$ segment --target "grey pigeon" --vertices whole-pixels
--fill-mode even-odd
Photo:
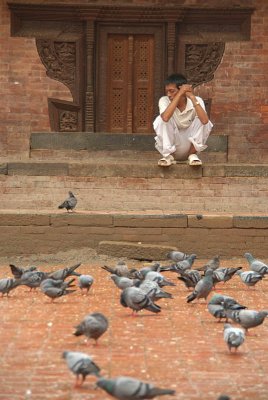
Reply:
[[[254,271],[237,271],[237,276],[238,274],[241,280],[246,286],[251,287],[255,286],[259,281],[263,279],[263,275],[258,273]]]
[[[224,317],[227,321],[228,320],[226,312],[227,306],[225,309],[224,305],[224,303],[228,298],[228,310],[238,310],[247,308],[246,306],[242,305],[239,303],[233,298],[229,296],[218,294],[214,294],[211,298],[208,304],[208,310],[211,315],[218,319],[219,323]]]
[[[23,273],[31,271],[30,272],[37,270],[35,266],[28,267],[30,268],[25,268],[16,266],[13,264],[9,264],[11,271],[15,279],[20,279],[23,274]]]
[[[131,278],[133,277],[132,273],[129,269],[127,265],[124,260],[119,260],[114,268],[106,265],[102,266],[101,268],[105,270],[111,274],[113,274],[117,275],[121,277],[127,277]]]
[[[111,274],[111,278],[117,287],[122,290],[128,287],[134,286],[134,285],[136,281],[130,278],[126,277],[122,277],[115,274]]]
[[[215,286],[217,284],[215,283],[224,282],[224,283],[230,280],[237,272],[238,271],[242,269],[242,267],[231,267],[229,268],[219,268],[213,271],[213,281]]]
[[[154,313],[158,313],[161,311],[161,307],[157,305],[151,300],[149,295],[143,292],[140,288],[134,287],[130,287],[125,289],[121,292],[120,301],[121,305],[125,307],[127,307],[133,310],[133,313],[145,309]]]
[[[137,379],[129,377],[120,376],[116,378],[110,379],[102,378],[98,379],[96,383],[98,387],[102,388],[104,390],[113,397],[119,400],[134,400],[151,399],[157,396],[168,395],[175,395],[175,391],[171,389],[162,389],[157,387],[150,383],[146,383]]]
[[[174,250],[169,252],[166,255],[167,258],[175,262],[176,263],[185,260],[189,255],[183,252],[178,251]]]
[[[30,288],[31,290],[36,288],[40,286],[41,282],[46,279],[47,279],[48,275],[47,273],[40,271],[26,271],[28,272],[24,272],[21,277],[21,283],[26,286]]]
[[[73,333],[75,336],[79,336],[83,335],[87,337],[89,339],[94,339],[96,344],[97,344],[98,339],[107,331],[109,324],[108,320],[103,314],[98,312],[94,312],[86,316],[75,328],[75,332]]]
[[[249,329],[256,327],[260,325],[264,322],[264,320],[268,315],[268,311],[245,310],[236,310],[234,311],[230,309],[228,309],[228,301],[224,301],[224,306],[226,310],[227,317],[231,319],[240,325],[248,332]]]
[[[150,271],[145,274],[145,279],[150,280],[157,282],[160,287],[167,286],[176,286],[175,283],[172,282],[166,279],[161,273],[154,271]]]
[[[157,262],[150,265],[147,265],[143,267],[139,270],[139,273],[143,276],[147,273],[151,271],[160,272],[162,270],[168,270],[168,268],[162,267],[160,263]]]
[[[47,288],[51,288],[51,287],[63,289],[64,290],[70,287],[76,286],[72,284],[75,280],[76,279],[72,279],[67,282],[66,282],[62,280],[57,280],[50,278],[46,278],[48,279],[43,280],[40,285],[40,289],[44,292]]]
[[[224,340],[227,344],[229,351],[231,352],[233,347],[237,352],[238,347],[243,344],[243,343],[245,339],[245,333],[243,329],[234,327],[230,324],[226,323],[224,325],[224,330],[223,337],[224,335]]]
[[[21,281],[22,280],[11,278],[2,278],[4,279],[0,279],[0,294],[1,292],[3,297],[5,295],[3,294],[9,295],[9,292],[17,287],[22,284]]]
[[[81,274],[78,278],[78,287],[83,291],[84,288],[88,294],[90,289],[94,282],[94,278],[90,275]]]
[[[180,276],[178,276],[178,280],[182,281],[188,289],[191,288],[195,288],[196,284],[200,281],[202,277],[199,271],[197,270],[190,269],[183,272],[180,272]]]
[[[214,257],[205,264],[204,266],[197,268],[200,271],[206,271],[208,269],[212,269],[213,271],[219,268],[220,266],[220,259],[219,255],[217,255]]]
[[[100,377],[100,369],[98,365],[94,362],[90,356],[84,353],[80,352],[68,351],[63,351],[62,356],[66,361],[67,365],[71,372],[73,372],[76,376],[76,380],[75,387],[80,387],[83,383],[88,375],[95,375],[96,377]],[[81,382],[79,377],[81,376]]]
[[[73,211],[77,204],[77,199],[74,194],[70,191],[68,192],[69,196],[63,203],[58,206],[59,209],[64,209],[64,208],[68,211],[66,212]]]
[[[252,270],[262,275],[268,274],[268,265],[262,261],[255,258],[253,256],[251,253],[245,253],[244,255],[248,262],[251,270]]]
[[[203,298],[206,300],[211,291],[213,287],[213,270],[209,269],[205,272],[205,275],[196,285],[193,292],[188,296],[187,297],[187,304],[195,299]]]
[[[187,270],[192,268],[194,262],[197,257],[196,254],[192,254],[187,257],[187,258],[182,261],[176,263],[171,270],[171,271],[173,270],[175,272],[184,272]]]
[[[76,291],[77,290],[72,290],[68,288],[70,283],[72,283],[72,281],[68,282],[64,282],[61,280],[54,280],[56,283],[53,284],[53,279],[47,279],[49,282],[43,282],[40,286],[41,291],[48,297],[50,298],[52,302],[57,298],[70,294]]]
[[[75,271],[81,264],[81,262],[70,267],[68,267],[52,272],[48,274],[48,277],[57,280],[65,280],[67,277],[72,276],[80,276],[80,274]]]
[[[144,281],[138,281],[135,285],[135,286],[140,288],[143,292],[147,294],[153,302],[158,300],[162,298],[173,298],[172,294],[169,293],[161,289],[157,283],[153,281],[145,279]]]

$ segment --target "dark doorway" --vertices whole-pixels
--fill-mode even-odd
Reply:
[[[157,102],[162,93],[162,83],[164,75],[165,56],[162,26],[142,27],[127,27],[105,26],[101,25],[98,31],[98,53],[96,69],[97,80],[96,93],[96,127],[98,132],[149,134],[152,133],[152,122],[157,110]]]

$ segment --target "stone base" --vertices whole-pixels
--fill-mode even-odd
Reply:
[[[217,253],[224,258],[243,257],[244,253],[249,251],[258,257],[267,257],[268,231],[268,216],[255,215],[207,214],[181,214],[157,212],[151,213],[146,212],[132,213],[77,212],[72,214],[67,212],[49,213],[44,212],[2,211],[0,215],[0,228],[1,256],[36,254],[51,254],[66,250],[83,248],[87,247],[96,249],[100,252],[120,257],[128,257],[136,259],[152,260],[162,259],[167,251],[174,248],[187,253],[195,253],[200,258],[214,257]]]
[[[176,250],[176,247],[173,247],[157,245],[137,243],[125,242],[101,241],[98,246],[97,250],[99,254],[106,254],[111,256],[120,258],[121,257],[143,261],[163,260],[167,260],[166,254],[172,250]]]

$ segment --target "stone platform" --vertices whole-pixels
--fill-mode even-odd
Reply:
[[[84,161],[71,160],[43,161],[5,162],[0,165],[0,179],[1,209],[24,209],[34,211],[42,209],[52,212],[57,209],[58,204],[64,200],[69,190],[73,191],[78,199],[78,210],[85,211],[149,211],[177,212],[215,213],[222,212],[240,214],[268,213],[268,194],[267,187],[268,165],[224,164],[205,163],[202,167],[190,167],[184,163],[173,165],[167,168],[157,166],[157,159],[128,159],[126,155],[118,156],[113,159],[96,154],[90,160]]]
[[[172,249],[179,249],[188,253],[195,253],[200,257],[212,257],[217,254],[225,258],[242,257],[245,251],[249,251],[261,257],[267,256],[268,231],[268,217],[263,215],[233,215],[224,213],[220,214],[180,214],[157,212],[152,213],[144,212],[134,213],[122,212],[78,212],[74,213],[50,212],[43,211],[35,212],[19,210],[15,211],[2,210],[0,214],[0,226],[1,256],[12,255],[42,253],[53,253],[73,248],[78,249],[84,247],[96,248],[102,254],[109,254],[116,257],[126,257],[135,259],[154,260],[166,259],[166,252]]]
[[[168,248],[177,248],[187,253],[194,252],[203,258],[219,254],[225,257],[241,257],[246,250],[263,257],[267,256],[268,230],[268,193],[267,186],[268,164],[235,164],[206,162],[200,167],[191,167],[184,163],[179,163],[168,168],[157,167],[158,154],[150,152],[137,152],[122,150],[114,152],[98,151],[91,153],[90,159],[86,158],[86,153],[78,152],[81,158],[68,156],[59,153],[57,159],[51,152],[49,158],[44,150],[28,159],[18,162],[3,160],[0,166],[0,191],[1,195],[0,216],[1,231],[0,235],[2,255],[21,254],[31,254],[35,252],[49,253],[61,250],[88,246],[116,256],[125,252],[125,256],[161,259]],[[58,205],[66,198],[70,189],[77,196],[78,202],[75,214],[70,214],[58,209]],[[120,247],[117,242],[127,243]]]

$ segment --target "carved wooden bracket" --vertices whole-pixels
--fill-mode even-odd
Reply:
[[[196,86],[209,81],[213,79],[215,71],[220,63],[223,56],[225,47],[225,43],[217,43],[201,44],[185,44],[185,57],[184,66],[185,74],[189,82]]]
[[[36,42],[38,53],[42,62],[46,68],[46,72],[47,76],[51,78],[59,81],[66,85],[70,90],[74,98],[75,96],[75,80],[76,58],[76,46],[75,42],[67,42],[61,41],[47,40],[37,39]]]

